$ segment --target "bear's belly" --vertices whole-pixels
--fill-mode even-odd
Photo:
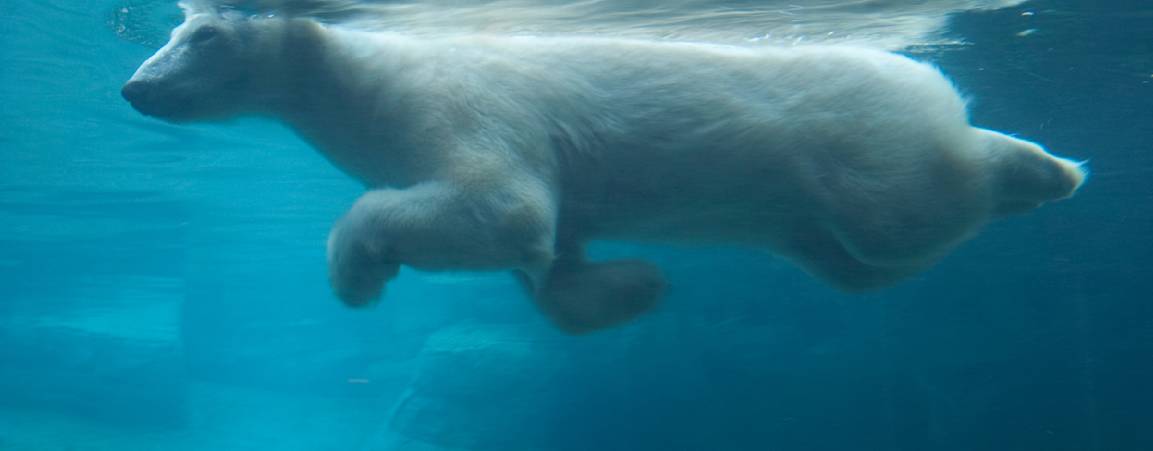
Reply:
[[[760,212],[698,212],[693,215],[640,218],[606,218],[595,225],[589,238],[631,241],[646,241],[691,244],[717,244],[748,245],[771,248],[778,248],[786,238],[786,230],[796,229],[796,224],[804,222],[803,218],[795,217],[782,218]]]
[[[811,220],[813,214],[822,210],[813,190],[803,189],[806,172],[794,170],[805,153],[769,145],[750,147],[747,142],[734,142],[726,137],[716,136],[697,146],[687,145],[688,139],[678,139],[675,146],[642,145],[643,139],[608,147],[589,163],[567,158],[561,201],[561,224],[580,238],[771,245],[778,241],[783,226]]]
[[[588,193],[566,193],[560,218],[562,229],[572,230],[579,239],[603,239],[692,243],[741,244],[775,247],[788,230],[800,224],[814,224],[814,210],[797,207],[813,201],[802,197],[802,191],[787,190],[783,193],[770,183],[763,180],[752,183],[727,183],[723,180],[700,180],[685,176],[664,179],[667,183],[636,184],[632,185],[606,184],[605,188]]]

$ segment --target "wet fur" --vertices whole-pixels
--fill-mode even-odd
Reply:
[[[881,51],[843,47],[751,48],[620,39],[481,36],[408,37],[402,34],[354,31],[294,18],[237,18],[192,8],[169,44],[143,65],[124,90],[140,111],[176,122],[254,114],[283,120],[339,167],[370,189],[335,226],[328,242],[330,279],[337,295],[351,306],[366,305],[378,298],[401,264],[423,269],[515,270],[540,309],[563,329],[577,334],[624,322],[656,305],[666,285],[658,269],[644,262],[585,262],[582,244],[600,238],[744,244],[772,250],[843,290],[884,287],[931,265],[993,218],[1070,196],[1085,178],[1079,164],[1052,156],[1035,144],[969,125],[963,99],[934,67]],[[217,34],[193,43],[198,30],[209,26]]]

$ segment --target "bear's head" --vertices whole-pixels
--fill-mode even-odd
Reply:
[[[214,9],[182,2],[185,21],[173,30],[169,41],[151,57],[142,64],[122,89],[122,96],[143,114],[174,122],[225,119],[245,112],[252,107],[253,93],[256,86],[254,68],[260,66],[254,61],[261,35],[265,33],[258,20],[235,11]]]

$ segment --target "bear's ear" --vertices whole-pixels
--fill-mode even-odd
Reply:
[[[996,213],[1003,214],[1023,212],[1037,207],[1044,203],[1071,197],[1086,179],[1087,173],[1084,164],[1051,155],[1037,144],[1005,135],[994,131],[977,129],[988,156],[993,176]]]

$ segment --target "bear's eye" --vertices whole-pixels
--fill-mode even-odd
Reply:
[[[207,26],[197,29],[189,38],[189,42],[195,44],[202,43],[210,40],[219,35],[219,30],[215,27]]]

